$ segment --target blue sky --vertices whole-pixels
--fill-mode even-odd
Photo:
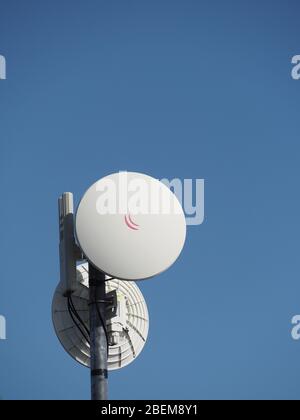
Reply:
[[[117,399],[300,399],[300,342],[291,340],[291,317],[300,313],[299,250],[299,140],[300,82],[291,78],[291,58],[300,53],[299,34],[299,5],[297,0],[232,0],[72,1],[2,0],[0,20],[0,53],[7,59],[7,80],[0,82],[0,183],[2,198],[0,207],[2,271],[0,283],[0,314],[7,318],[7,341],[0,341],[0,396],[4,399],[89,399],[89,373],[66,355],[55,337],[51,321],[51,300],[59,277],[58,254],[57,197],[64,191],[73,191],[77,202],[90,184],[105,175],[119,170],[140,171],[158,178],[202,178],[206,180],[204,225],[189,228],[186,246],[180,259],[171,269],[155,279],[139,284],[148,302],[151,322],[149,340],[141,356],[128,367],[110,376],[110,397]]]

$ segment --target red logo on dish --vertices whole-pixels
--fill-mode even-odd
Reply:
[[[129,229],[137,231],[137,229],[138,231],[140,226],[133,221],[131,215],[129,214],[124,217],[124,219],[126,224]]]

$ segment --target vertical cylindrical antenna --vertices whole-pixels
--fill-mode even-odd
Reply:
[[[73,194],[68,192],[62,194],[58,201],[59,207],[59,238],[60,242],[59,246],[60,260],[60,280],[65,296],[72,294],[76,286],[76,262],[74,230],[74,225]]]
[[[90,264],[89,265],[89,282],[90,300],[89,304],[90,318],[90,343],[91,393],[92,400],[108,400],[108,372],[107,368],[108,352],[108,348],[106,326],[106,304],[105,275]]]

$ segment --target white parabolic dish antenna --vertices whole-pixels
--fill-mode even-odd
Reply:
[[[150,278],[165,271],[177,260],[184,246],[186,235],[186,225],[184,213],[178,199],[166,185],[151,177],[143,174],[132,172],[122,172],[113,174],[101,179],[90,187],[84,195],[78,207],[76,217],[76,234],[79,245],[87,259],[99,270],[113,277],[125,280],[137,280]]]
[[[147,339],[149,327],[149,317],[147,307],[142,294],[137,286],[134,282],[126,282],[116,279],[106,280],[106,293],[116,291],[118,304],[117,310],[114,317],[107,321],[107,328],[109,340],[108,370],[114,370],[119,369],[128,365],[139,355],[143,348]],[[63,290],[61,284],[59,284],[54,295],[52,306],[52,315],[54,327],[57,335],[64,349],[77,361],[81,364],[88,367],[90,366],[90,347],[87,340],[76,326],[69,313],[67,303],[67,299],[63,294]],[[89,326],[89,313],[88,262],[77,267],[77,284],[76,289],[72,295],[72,299],[77,312],[88,330]]]

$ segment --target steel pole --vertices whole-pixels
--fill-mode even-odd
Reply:
[[[91,361],[90,365],[91,379],[91,400],[108,400],[108,377],[107,362],[108,356],[107,349],[108,347],[106,335],[106,308],[105,275],[90,264],[89,265],[89,291],[90,295],[89,300],[90,326],[90,347]]]

